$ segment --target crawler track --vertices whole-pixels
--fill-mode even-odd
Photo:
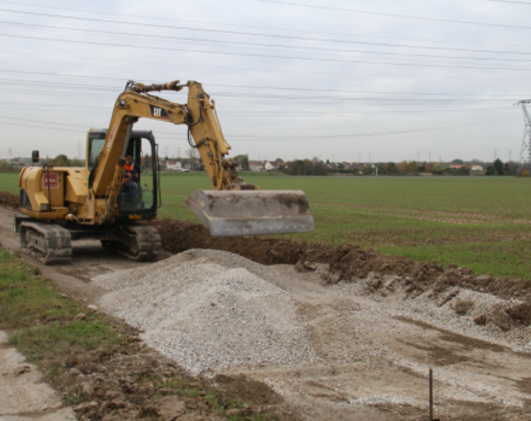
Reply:
[[[58,225],[36,222],[23,222],[20,226],[20,234],[21,248],[24,252],[46,264],[69,263],[71,259],[72,251],[70,231]]]
[[[101,241],[103,247],[107,250],[117,252],[133,260],[142,261],[156,260],[162,247],[161,242],[161,237],[156,227],[145,225],[126,226],[120,236],[123,241],[105,240]]]

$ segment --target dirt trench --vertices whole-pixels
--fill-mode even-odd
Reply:
[[[431,289],[435,295],[441,295],[453,288],[462,288],[498,296],[505,299],[518,298],[520,302],[511,307],[497,310],[477,317],[476,323],[483,325],[492,322],[503,330],[531,325],[531,283],[523,280],[497,278],[486,275],[477,275],[469,268],[452,265],[445,269],[436,263],[417,263],[404,257],[381,255],[370,249],[366,250],[356,245],[344,244],[336,248],[320,243],[310,243],[281,238],[241,237],[212,237],[205,226],[182,220],[161,219],[154,222],[161,235],[164,249],[173,254],[196,248],[228,251],[265,265],[286,264],[295,265],[299,271],[314,271],[321,265],[327,265],[330,274],[327,278],[328,284],[334,284],[340,281],[354,282],[373,274],[368,286],[372,292],[388,287],[384,281],[386,275],[393,275],[397,277],[393,285],[393,289],[404,288],[411,299]]]
[[[265,265],[286,264],[295,265],[301,271],[313,271],[321,264],[327,265],[330,275],[327,280],[332,285],[342,280],[350,282],[365,278],[371,273],[376,274],[371,281],[370,288],[374,291],[388,287],[383,280],[386,275],[397,275],[393,288],[405,288],[410,297],[418,296],[430,289],[436,294],[443,294],[451,288],[463,288],[498,296],[504,299],[519,299],[520,302],[509,308],[500,309],[478,317],[476,322],[483,325],[492,322],[503,330],[509,330],[515,327],[527,326],[531,325],[531,282],[515,279],[496,278],[488,275],[477,275],[469,268],[450,265],[446,270],[436,263],[417,263],[404,257],[381,255],[370,249],[364,249],[354,244],[343,244],[335,248],[323,243],[310,243],[282,238],[265,238],[252,236],[240,237],[212,237],[205,226],[182,220],[160,219],[153,222],[161,234],[163,247],[168,252],[174,254],[195,248],[228,251]],[[19,207],[19,197],[8,192],[0,192],[0,204],[12,208]]]

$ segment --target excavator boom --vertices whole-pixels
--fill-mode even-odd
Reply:
[[[167,83],[148,85],[130,83],[118,101],[110,126],[123,127],[119,132],[126,133],[124,120],[115,119],[114,114],[125,117],[145,117],[155,119],[164,119],[175,124],[187,124],[189,128],[189,136],[194,142],[193,147],[197,148],[215,190],[199,190],[186,199],[186,207],[198,215],[214,236],[271,234],[313,231],[314,226],[307,199],[303,191],[264,191],[253,185],[244,183],[237,175],[236,165],[227,158],[230,146],[224,137],[215,110],[215,105],[199,83],[191,81],[182,85],[177,81]],[[172,90],[177,91],[188,87],[188,104],[184,105],[174,104],[149,94],[153,91]]]

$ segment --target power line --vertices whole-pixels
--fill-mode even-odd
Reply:
[[[30,3],[9,1],[5,0],[0,0],[0,4],[5,3],[20,6],[28,6],[46,9],[60,10],[78,13],[90,13],[102,15],[119,16],[131,17],[136,18],[158,20],[176,22],[182,22],[195,24],[231,27],[235,27],[281,31],[330,35],[353,36],[359,36],[373,38],[414,41],[419,41],[437,43],[467,45],[485,45],[483,44],[460,41],[456,42],[444,40],[425,39],[402,38],[386,36],[380,36],[351,33],[332,32],[311,30],[303,30],[291,28],[272,27],[270,26],[244,25],[236,23],[222,23],[210,21],[180,19],[176,19],[164,17],[117,13],[110,13],[97,10],[75,9]],[[489,44],[487,45],[500,46],[505,48],[510,47],[520,47],[523,45],[499,44]],[[506,1],[513,3],[521,3],[516,1]],[[531,3],[526,3],[520,2],[529,6]],[[502,2],[501,0],[489,0],[496,1]]]
[[[271,138],[300,140],[309,139],[338,138],[369,137],[387,135],[391,135],[408,134],[429,131],[452,128],[470,124],[471,121],[456,123],[439,126],[408,130],[381,132],[355,133],[353,134],[321,134],[317,135],[313,134],[309,135],[280,135],[276,134],[259,136],[253,135],[227,134],[227,137],[231,138],[260,139],[267,139],[271,140]],[[0,123],[17,126],[72,132],[86,131],[88,130],[77,125],[69,124],[65,124],[62,122],[46,122],[46,121],[22,118],[4,117],[0,116],[0,120],[8,120]],[[156,134],[158,138],[160,134],[173,136],[176,134],[162,131]],[[79,127],[79,130],[69,129],[64,127],[65,125],[71,127]],[[489,119],[489,121],[508,121],[508,119],[499,119],[495,120]],[[483,118],[479,119],[475,119],[475,122],[480,122],[486,120]],[[58,125],[56,127],[51,127],[45,125]],[[21,123],[17,123],[14,121],[21,121]],[[26,124],[28,123],[38,123],[36,124]],[[40,124],[46,124],[43,126]]]
[[[436,50],[440,50],[466,52],[478,52],[504,54],[511,54],[511,51],[474,50],[474,49],[423,46],[402,44],[366,42],[346,40],[320,38],[312,37],[304,37],[285,35],[250,32],[245,32],[221,30],[217,30],[205,28],[198,28],[183,26],[174,26],[123,21],[70,16],[14,10],[0,8],[1,11],[18,14],[36,15],[37,16],[76,20],[92,22],[131,25],[137,27],[142,27],[162,29],[184,30],[191,31],[221,34],[249,36],[266,37],[299,41],[305,41],[363,45],[379,46]],[[258,2],[263,0],[254,0]]]
[[[47,130],[51,130],[65,132],[72,132],[79,133],[81,129],[79,130],[70,129],[59,127],[51,127],[32,124],[27,124],[32,121],[30,120],[26,120],[27,122],[25,123],[17,123],[12,121],[12,118],[8,118],[0,117],[0,120],[8,120],[6,121],[1,121],[2,124],[5,124],[13,126],[25,127],[43,129]],[[85,132],[88,130],[84,130]]]
[[[513,4],[517,4],[522,5],[531,6],[531,3],[522,1],[508,0],[480,0],[478,1],[493,2],[500,3]]]
[[[491,61],[500,60],[492,57],[451,56],[445,55],[433,55],[375,51],[353,50],[348,50],[335,48],[311,46],[311,47],[249,42],[220,40],[186,37],[180,37],[163,35],[143,34],[126,32],[106,31],[47,25],[4,21],[0,21],[0,24],[27,26],[52,30],[68,31],[108,35],[115,35],[136,37],[152,39],[173,40],[179,40],[220,44],[265,47],[285,49],[293,49],[317,51],[347,53],[366,54],[372,54],[388,56],[418,57],[423,58],[438,58],[456,60]],[[530,56],[531,52],[510,51],[476,50],[445,48],[439,48],[439,50],[475,52],[498,54],[512,54]],[[398,44],[382,44],[355,42],[361,44],[382,46],[403,47]],[[529,60],[520,60],[503,58],[504,62],[510,61],[515,62],[529,63]],[[421,46],[412,46],[415,48],[430,48]]]
[[[11,121],[17,121],[26,122],[28,121],[33,123],[44,124],[54,124],[62,127],[65,126],[76,128],[81,128],[82,126],[76,124],[72,124],[61,122],[50,122],[46,121],[29,119],[29,120],[25,118],[5,117],[0,116],[0,119],[8,119]]]
[[[303,92],[323,92],[330,93],[353,94],[397,95],[430,96],[435,96],[439,95],[450,96],[469,96],[476,94],[472,92],[461,92],[456,94],[447,92],[422,92],[400,91],[382,91],[360,90],[336,89],[302,88],[279,86],[263,86],[247,85],[219,84],[211,83],[208,87],[218,87],[234,89],[250,89],[271,91],[272,90]],[[14,83],[38,85],[40,87],[57,87],[73,89],[87,89],[91,91],[96,90],[108,91],[117,88],[109,85],[103,86],[99,85],[73,84],[61,82],[46,82],[24,79],[0,78],[0,82],[9,82],[11,87]],[[521,93],[509,93],[499,94],[491,93],[482,97],[505,97],[512,98]],[[231,91],[229,94],[238,94]],[[91,78],[89,75],[84,78]],[[154,81],[158,83],[163,81]]]
[[[436,113],[457,112],[461,113],[470,112],[487,112],[504,110],[509,111],[508,107],[492,107],[490,108],[471,108],[449,109],[432,109],[396,110],[358,111],[298,111],[296,112],[272,110],[247,110],[229,111],[225,110],[222,112],[223,116],[230,116],[249,115],[258,117],[268,114],[274,115],[278,118],[285,116],[332,115],[348,115],[371,114],[413,114]],[[108,115],[110,108],[100,107],[90,107],[84,106],[83,109],[65,108],[55,108],[65,106],[64,101],[60,104],[51,104],[47,102],[35,103],[15,103],[9,102],[8,105],[0,105],[0,109],[12,110],[17,109],[22,109],[26,111],[39,111],[40,113],[51,112],[62,112],[86,114],[92,114],[96,113]]]
[[[416,129],[384,132],[373,132],[349,134],[330,134],[292,135],[277,134],[265,135],[244,135],[227,133],[226,137],[238,142],[237,138],[245,138],[246,140],[255,139],[258,141],[275,141],[283,141],[290,140],[294,141],[301,140],[308,140],[337,139],[344,138],[367,137],[390,135],[396,135],[407,134],[444,129],[448,129],[465,125],[469,125],[472,121],[466,121],[464,122],[456,123],[439,126]],[[156,135],[159,137],[166,135],[172,136],[176,134],[172,133],[159,131]],[[486,120],[483,118],[477,118],[471,123],[479,123]],[[508,121],[510,119],[496,119],[498,120],[489,119],[489,121],[499,122]]]
[[[500,102],[504,98],[480,98],[476,99],[464,98],[387,98],[361,97],[320,96],[305,96],[265,94],[261,94],[245,92],[239,93],[210,91],[211,95],[215,96],[219,98],[243,100],[264,100],[268,99],[272,100],[301,101],[305,102],[310,101],[321,101],[346,102],[377,103],[382,103],[386,104],[393,103],[417,103],[421,104],[434,103],[465,103],[476,102],[480,99],[482,102],[491,101]],[[18,89],[3,88],[3,93],[22,93],[34,95],[50,95],[51,91],[46,91],[31,89],[26,90]],[[74,97],[79,94],[69,91],[60,91],[54,90],[52,91],[55,96],[69,96]],[[91,90],[87,88],[85,97],[100,98],[109,99],[108,95],[91,94]]]
[[[515,80],[515,76],[507,77],[478,77],[417,75],[413,79],[458,80],[472,80],[476,81],[481,80]],[[190,64],[181,62],[181,64],[191,67],[222,69],[243,71],[241,70],[260,71],[272,71],[271,69],[246,67],[240,66],[223,66],[207,64]],[[12,51],[0,50],[0,53],[14,54],[18,55],[25,54],[33,56],[40,55],[48,58],[53,57],[82,60],[87,60],[94,61],[95,57],[71,56],[73,55],[64,56],[52,55],[47,53],[43,53],[24,51]],[[333,72],[304,70],[274,69],[274,72],[290,74],[296,73],[297,75],[306,74],[343,76],[345,75],[352,76],[352,72]],[[89,78],[91,77],[71,74],[70,75],[62,74],[34,72],[18,70],[0,69],[0,71],[24,74],[31,74],[45,76],[57,76],[77,78]],[[358,79],[366,77],[375,78],[379,77],[384,78],[404,78],[409,79],[413,78],[411,75],[387,74],[376,74],[372,73],[369,75],[357,74]],[[145,64],[145,61],[135,60],[126,60],[113,58],[113,62],[134,63]],[[94,78],[105,80],[116,80],[123,81],[129,79],[124,77],[120,78],[116,77],[101,77],[91,76]],[[174,67],[174,64],[169,62],[158,62],[150,61],[150,65],[167,66]],[[531,79],[519,77],[518,80],[526,80]]]
[[[372,132],[362,133],[346,134],[342,135],[334,134],[308,135],[279,135],[275,134],[269,136],[265,135],[261,136],[251,135],[247,136],[243,135],[227,135],[228,137],[235,138],[242,137],[249,138],[264,139],[279,138],[284,140],[289,139],[299,139],[303,140],[308,139],[349,138],[360,137],[368,137],[388,135],[396,135],[417,133],[422,132],[452,128],[470,124],[470,122],[465,122],[461,123],[449,124],[446,125],[408,130],[382,132]],[[491,121],[509,121],[509,119],[499,119],[497,120],[488,120]]]
[[[516,29],[531,29],[529,26],[512,25],[491,23],[468,21],[437,18],[422,16],[409,15],[390,13],[369,11],[365,10],[340,8],[336,7],[314,5],[275,0],[253,0],[259,2],[275,4],[287,6],[291,6],[324,10],[336,11],[370,15],[397,18],[446,23],[486,26],[493,27],[498,27]]]
[[[294,56],[289,56],[249,53],[239,53],[214,50],[206,50],[177,48],[154,46],[141,46],[128,44],[108,43],[89,41],[84,41],[65,39],[58,39],[46,37],[37,37],[24,35],[4,34],[0,33],[0,37],[28,39],[33,39],[41,41],[46,41],[81,44],[116,47],[124,47],[128,48],[153,50],[186,52],[196,54],[215,54],[233,56],[253,57],[260,58],[273,58],[285,60],[297,60],[338,63],[367,64],[382,65],[419,67],[438,68],[469,69],[484,70],[500,70],[529,72],[531,69],[525,68],[489,67],[469,66],[455,66],[431,64],[409,63],[383,62],[360,60],[349,60],[326,58],[321,58]]]
[[[437,110],[417,110],[395,111],[388,110],[380,111],[362,111],[340,112],[327,111],[321,112],[313,111],[290,113],[292,112],[264,111],[254,111],[250,112],[245,110],[239,111],[224,111],[222,116],[247,116],[245,117],[255,116],[260,117],[264,115],[275,115],[277,119],[285,116],[294,117],[300,116],[305,117],[312,115],[331,116],[339,115],[338,116],[375,114],[405,114],[453,112],[463,112],[486,111],[499,110],[503,108],[495,108],[493,109],[471,109]],[[41,113],[54,113],[61,112],[63,115],[68,114],[96,114],[109,115],[109,109],[91,110],[77,110],[62,108],[54,108],[44,103],[46,109],[22,106],[4,106],[0,105],[0,109],[5,110],[12,110],[37,111]]]

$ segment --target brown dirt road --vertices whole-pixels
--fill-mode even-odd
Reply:
[[[223,385],[223,378],[238,393],[245,392],[256,400],[259,380],[272,387],[279,399],[277,419],[336,420],[427,420],[428,368],[434,367],[435,377],[436,416],[443,420],[531,420],[531,318],[529,303],[531,292],[528,283],[477,276],[464,268],[443,269],[434,264],[418,265],[401,258],[381,256],[348,244],[335,249],[325,246],[310,246],[285,240],[239,239],[214,239],[200,226],[180,221],[160,221],[160,226],[165,248],[172,254],[190,248],[210,248],[230,251],[264,264],[292,264],[293,277],[290,281],[277,285],[296,299],[300,320],[306,327],[314,349],[319,359],[317,363],[292,366],[247,367],[235,367],[219,373],[218,384]],[[142,264],[106,254],[94,241],[75,243],[72,265],[41,267],[45,276],[55,280],[62,289],[81,294],[94,303],[104,292],[90,285],[90,278],[103,273],[135,267]],[[6,249],[18,249],[18,239],[12,232],[12,210],[0,207],[0,240]],[[254,379],[239,383],[233,379]]]

